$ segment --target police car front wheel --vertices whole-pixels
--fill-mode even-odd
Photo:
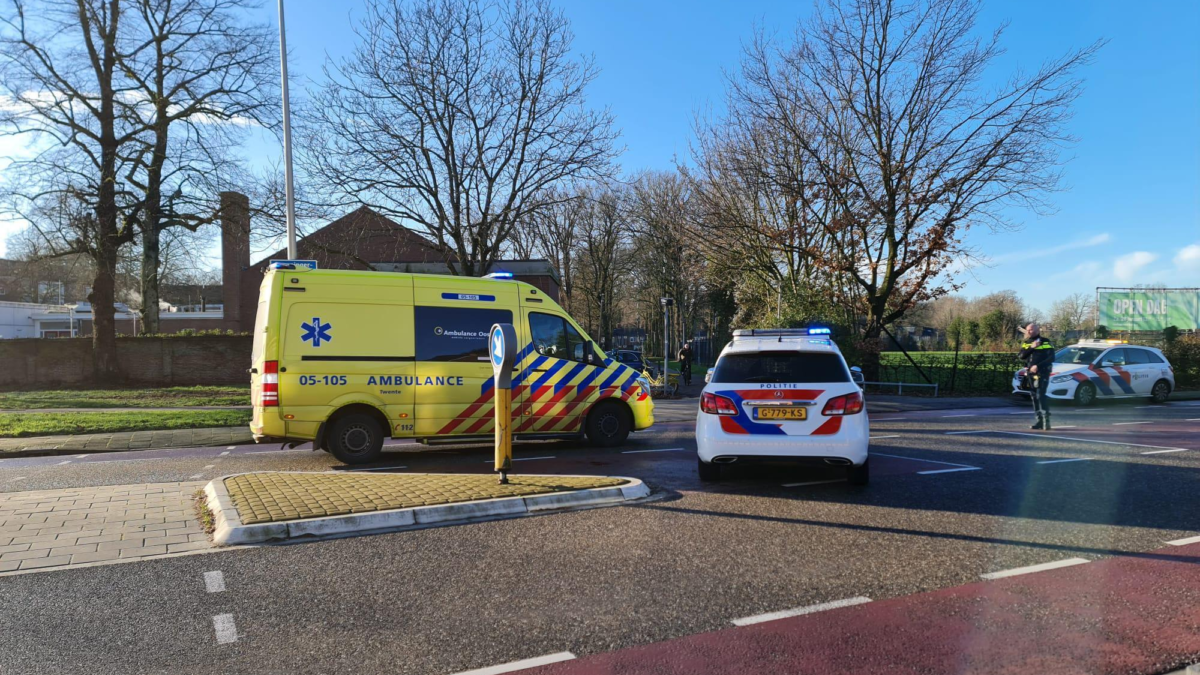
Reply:
[[[1079,406],[1087,406],[1092,404],[1096,398],[1096,390],[1090,383],[1081,383],[1077,388],[1074,397],[1075,404]]]
[[[628,409],[621,404],[614,402],[602,402],[594,407],[587,419],[586,430],[589,441],[593,444],[602,447],[611,447],[621,444],[627,439],[632,427],[631,415]]]
[[[381,453],[384,439],[382,430],[378,422],[369,415],[360,413],[352,413],[340,417],[332,426],[328,444],[331,453],[339,460],[347,464],[362,464],[376,460]]]

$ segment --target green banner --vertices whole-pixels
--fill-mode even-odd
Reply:
[[[1144,290],[1110,291],[1102,290],[1098,292],[1099,314],[1099,323],[1112,331],[1159,331],[1169,326],[1175,326],[1181,330],[1200,329],[1200,290]]]

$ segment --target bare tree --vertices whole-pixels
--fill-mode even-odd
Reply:
[[[750,45],[734,93],[757,118],[787,134],[821,192],[803,206],[827,236],[829,245],[812,250],[815,262],[830,273],[847,275],[860,290],[866,341],[875,343],[882,330],[915,304],[951,291],[949,263],[962,253],[961,236],[972,225],[1005,226],[1005,207],[1045,208],[1044,196],[1057,187],[1060,147],[1070,140],[1063,127],[1081,85],[1074,72],[1099,48],[1098,44],[1046,63],[1031,74],[1017,74],[991,91],[983,86],[982,75],[1000,53],[1001,29],[984,38],[973,37],[980,4],[973,0],[856,0],[822,5],[813,19],[799,27],[795,44],[780,49],[761,35]],[[869,357],[863,365],[873,372],[877,361]]]
[[[240,171],[229,153],[250,125],[273,126],[278,118],[276,64],[271,33],[264,25],[245,24],[237,15],[258,4],[249,0],[127,0],[132,7],[121,41],[130,46],[120,65],[126,77],[133,82],[139,102],[131,108],[138,124],[147,130],[131,153],[129,180],[142,195],[141,222],[142,243],[141,288],[144,329],[157,334],[162,232],[169,226],[182,226],[193,230],[214,220],[216,194],[235,182]]]
[[[624,263],[627,257],[627,228],[623,221],[618,193],[607,189],[603,192],[589,194],[579,201],[580,209],[577,214],[578,245],[573,254],[578,260],[579,269],[575,273],[578,283],[578,298],[574,303],[576,307],[587,310],[589,330],[599,337],[605,349],[612,349],[614,330],[618,319],[617,290],[622,280],[628,276]]]
[[[1084,293],[1075,293],[1055,302],[1051,307],[1049,315],[1049,324],[1053,329],[1062,333],[1067,333],[1075,331],[1089,331],[1095,327],[1096,314],[1095,309],[1094,297]]]
[[[548,205],[531,214],[524,225],[514,229],[514,235],[531,240],[531,251],[544,256],[551,261],[560,276],[562,304],[566,310],[571,311],[574,286],[573,256],[580,233],[579,231],[585,220],[591,217],[593,195],[587,190],[567,190],[552,188],[542,199]]]
[[[106,378],[118,375],[115,345],[115,278],[119,248],[133,239],[136,230],[132,218],[122,218],[122,148],[142,130],[125,121],[133,92],[118,71],[123,57],[118,34],[125,9],[121,0],[11,0],[0,16],[0,95],[5,98],[0,125],[6,135],[28,135],[37,151],[30,157],[12,162],[5,172],[5,186],[16,214],[34,217],[54,213],[46,222],[63,226],[61,233],[44,235],[58,253],[85,253],[95,261],[95,274],[89,299],[92,305],[94,361],[97,376]]]
[[[546,0],[506,0],[486,4],[471,0],[368,0],[365,15],[357,30],[360,42],[353,56],[326,68],[328,80],[306,109],[303,164],[310,176],[327,188],[329,200],[356,201],[419,226],[435,240],[449,262],[458,261],[465,276],[479,275],[495,260],[517,225],[549,205],[542,199],[549,188],[577,179],[602,178],[610,173],[616,135],[609,112],[587,109],[583,92],[597,72],[590,60],[571,58],[572,35],[566,17]]]

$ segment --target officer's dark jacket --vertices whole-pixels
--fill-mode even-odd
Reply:
[[[1041,339],[1041,344],[1034,348],[1033,341],[1022,342],[1018,357],[1024,361],[1027,367],[1038,366],[1037,375],[1048,377],[1052,369],[1055,353],[1055,349],[1051,342],[1042,335],[1033,340]]]

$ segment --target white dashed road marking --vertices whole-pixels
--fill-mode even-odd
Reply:
[[[203,477],[203,476],[202,472],[201,474],[196,474],[189,477],[189,480],[197,480]]]
[[[981,574],[981,578],[990,580],[1008,577],[1071,566],[1089,562],[1088,560],[1080,558],[1071,558],[1062,560],[995,572]]]
[[[1184,449],[1166,449],[1162,450],[1147,451],[1139,454],[1146,455],[1151,455],[1169,453],[1182,452],[1187,450]]]
[[[207,465],[202,468],[206,469],[210,469],[214,468],[215,465]]]
[[[923,471],[919,471],[917,475],[929,475],[947,473],[967,471],[981,470],[981,467],[962,467],[960,468],[955,468],[939,470]]]
[[[74,456],[77,458],[85,458],[89,456],[85,454],[84,454]]]
[[[1070,437],[1066,437],[1054,435],[1007,431],[994,431],[990,433],[995,433],[1024,436],[1039,438],[1048,438],[1073,441],[1087,443],[1094,443],[1135,447],[1140,447],[1156,449],[1180,449],[1163,446],[1149,445],[1133,443],[1108,441],[1093,439]]]
[[[868,438],[871,440],[875,440],[900,437],[902,435],[896,434],[890,434],[892,435],[888,435],[874,436]]]
[[[1167,544],[1174,546],[1180,546],[1187,545],[1195,543],[1200,543],[1200,536],[1195,536],[1191,537],[1164,542]]]
[[[65,460],[67,461],[63,461],[56,464],[59,466],[69,464],[72,462],[69,460]]]
[[[1135,421],[1131,422],[1112,423],[1113,426],[1136,425],[1147,424],[1153,423],[1153,421]]]
[[[953,415],[942,415],[941,418],[956,418],[969,417],[973,417],[978,416],[975,414],[957,414]]]
[[[219,593],[226,590],[225,582],[222,571],[212,571],[203,573],[207,593]]]
[[[1038,461],[1037,464],[1051,464],[1072,462],[1085,461],[1095,459],[1090,457],[1084,457],[1080,458],[1075,458],[1052,460]]]
[[[219,453],[219,456],[226,456],[230,454],[230,452],[226,451]],[[231,447],[230,449],[232,449]]]
[[[621,455],[622,454],[656,453],[661,452],[682,451],[686,448],[678,447],[673,448],[655,449],[642,450],[626,451],[622,451]]]
[[[18,477],[14,477],[7,482],[14,482],[22,480],[24,480],[27,478],[24,476],[16,476]]]
[[[473,670],[460,672],[454,675],[499,675],[527,669],[539,666],[551,664],[576,659],[575,655],[569,651],[551,654]]]
[[[746,626],[786,618],[871,602],[870,598],[864,597],[855,597],[797,608],[735,619],[730,622],[737,626]]]
[[[238,638],[236,626],[232,614],[221,614],[213,617],[213,622],[216,638],[218,644],[227,644],[236,642]]]
[[[227,446],[226,450],[231,450],[236,449],[236,446]],[[222,455],[228,454],[227,452],[223,452]]]
[[[977,470],[982,468],[963,464],[941,461],[892,455],[883,453],[870,453],[873,454],[888,457],[908,460],[922,462],[938,464],[956,467],[961,470]],[[922,471],[917,474],[942,473],[942,471]]]

